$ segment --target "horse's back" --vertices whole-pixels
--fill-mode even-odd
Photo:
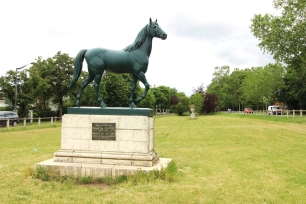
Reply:
[[[85,58],[90,69],[102,69],[111,71],[117,73],[132,73],[132,65],[130,61],[129,53],[124,51],[125,50],[113,50],[101,48],[95,48],[87,51],[85,55]]]

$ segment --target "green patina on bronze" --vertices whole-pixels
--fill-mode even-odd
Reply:
[[[128,73],[132,74],[132,84],[129,98],[130,106],[131,108],[135,108],[137,103],[138,103],[145,98],[150,86],[146,79],[145,74],[148,68],[150,53],[151,55],[153,37],[161,38],[163,40],[167,39],[167,34],[161,29],[156,20],[154,23],[150,18],[149,24],[141,29],[133,43],[122,50],[112,50],[101,48],[96,48],[88,50],[84,49],[79,52],[75,58],[74,63],[74,74],[70,86],[70,90],[75,85],[81,73],[84,57],[87,63],[89,75],[83,82],[77,96],[76,106],[80,108],[80,99],[83,91],[86,86],[94,80],[94,88],[102,109],[106,107],[106,106],[100,93],[99,86],[104,71],[110,71],[117,74]],[[138,79],[145,85],[145,89],[142,95],[135,100],[133,99],[133,95]]]
[[[68,107],[67,113],[70,114],[74,114],[93,115],[116,115],[135,116],[145,116],[152,117],[156,115],[156,113],[153,109],[145,108],[139,108],[133,109],[129,108],[109,107],[105,108],[93,107]]]

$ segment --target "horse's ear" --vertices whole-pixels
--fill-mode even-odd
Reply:
[[[152,23],[151,16],[149,20],[150,26]]]
[[[157,20],[156,18],[156,22],[157,24]]]

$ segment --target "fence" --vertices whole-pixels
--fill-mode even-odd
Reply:
[[[23,124],[23,127],[26,128],[28,126],[32,126],[36,124],[37,124],[38,127],[41,127],[42,124],[45,124],[50,121],[49,125],[54,125],[55,122],[61,122],[61,118],[59,117],[50,117],[42,118],[38,117],[40,118],[31,118],[33,119],[27,118],[23,118],[19,119],[19,124]],[[10,128],[10,123],[11,123],[9,118],[4,120],[6,120],[6,127],[8,131]]]
[[[301,117],[306,116],[306,110],[274,110],[277,112],[274,114],[270,114],[271,116],[280,117],[278,116],[285,117]],[[258,115],[269,115],[268,111],[266,110],[256,110],[258,111],[253,111],[253,114]],[[242,111],[232,111],[231,113],[243,114],[247,114]]]
[[[156,112],[156,116],[170,115],[171,113],[172,112],[168,109],[157,109]]]
[[[29,126],[32,126],[36,125],[39,127],[41,127],[42,123],[47,124],[45,123],[50,122],[49,125],[53,125],[56,122],[61,122],[61,118],[59,117],[48,117],[42,118],[38,117],[40,118],[31,118],[33,119],[27,118],[20,118],[19,121],[19,125],[20,127],[22,123],[24,128],[25,128]],[[156,116],[160,116],[171,115],[170,111],[169,109],[166,109],[162,110],[157,110],[156,112]],[[13,122],[9,119],[0,119],[1,121],[5,120],[7,122],[2,123],[6,128],[8,130],[11,128],[10,123]],[[0,126],[1,128],[1,123]]]

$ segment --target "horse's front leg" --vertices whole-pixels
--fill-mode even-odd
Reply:
[[[136,108],[136,106],[133,101],[133,97],[136,86],[138,79],[137,77],[133,75],[132,82],[132,84],[130,94],[129,101],[131,105],[131,108]]]
[[[142,95],[135,100],[135,102],[136,104],[143,100],[145,98],[148,91],[150,87],[149,83],[148,83],[144,73],[142,72],[140,72],[137,76],[140,81],[144,84],[145,88],[145,89]]]

